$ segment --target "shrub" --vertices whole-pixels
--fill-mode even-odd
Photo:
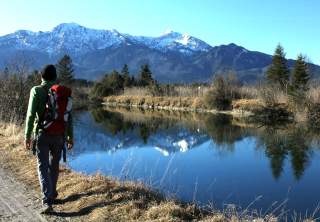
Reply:
[[[150,84],[148,87],[147,85],[149,93],[153,96],[162,96],[163,94],[163,88],[161,87],[157,84]]]
[[[289,123],[293,121],[293,113],[287,110],[289,109],[282,104],[278,104],[271,107],[272,106],[264,106],[259,109],[254,110],[254,115],[250,117],[254,122],[259,123],[263,125],[270,126],[276,126],[276,125]]]
[[[99,82],[96,82],[94,85],[92,90],[89,97],[93,99],[100,98],[100,99],[107,96],[114,95],[118,94],[123,91],[123,79],[121,75],[116,71],[115,70],[110,73],[111,74],[106,74],[103,79]]]
[[[272,107],[276,106],[280,104],[287,103],[288,97],[287,99],[287,95],[278,87],[272,86],[261,86],[261,87],[258,94],[259,98],[265,107]]]
[[[11,70],[7,69],[7,74],[0,73],[0,119],[6,121],[14,121],[18,123],[22,123],[26,114],[27,110],[30,89],[35,85],[37,85],[40,83],[39,72],[34,72],[30,75],[29,71],[25,68],[23,69],[13,69]]]
[[[320,103],[318,102],[312,102],[314,103],[309,103],[307,106],[307,120],[309,124],[310,127],[313,128],[320,129]]]
[[[288,93],[288,104],[290,108],[293,112],[300,112],[304,110],[306,106],[306,97],[307,95],[305,91],[304,90],[294,89],[290,89]]]
[[[226,79],[221,76],[218,76],[214,81],[212,87],[205,95],[204,102],[205,100],[206,105],[208,108],[212,108],[220,110],[226,110],[231,108],[232,100],[232,91],[230,85]]]

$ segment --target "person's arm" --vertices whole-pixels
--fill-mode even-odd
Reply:
[[[27,114],[26,118],[25,133],[25,144],[27,149],[30,149],[31,147],[31,135],[33,131],[35,118],[36,117],[37,99],[37,95],[35,87],[33,87],[30,92]]]

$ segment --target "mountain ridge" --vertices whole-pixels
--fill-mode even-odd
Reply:
[[[176,32],[171,32],[163,34],[157,37],[137,36],[121,33],[114,29],[108,30],[88,28],[75,23],[63,23],[56,26],[50,31],[43,32],[43,31],[34,32],[26,30],[19,30],[13,33],[2,36],[0,36],[0,43],[9,40],[15,40],[17,44],[17,49],[40,49],[45,50],[49,53],[54,53],[53,49],[58,49],[54,46],[65,46],[69,51],[71,47],[79,46],[80,50],[75,52],[79,52],[86,53],[85,46],[91,46],[90,50],[98,50],[113,46],[117,46],[122,43],[126,43],[129,44],[133,42],[145,45],[151,48],[161,50],[159,51],[175,50],[174,46],[179,47],[183,47],[187,50],[200,51],[204,51],[210,48],[211,46],[203,41],[194,37]],[[51,44],[47,45],[43,45],[43,41],[46,40],[52,40],[54,45]]]
[[[225,73],[231,70],[236,74],[241,81],[252,82],[261,79],[266,69],[271,63],[272,56],[264,53],[249,50],[233,43],[227,45],[213,46],[193,36],[172,31],[164,33],[157,37],[137,36],[121,33],[114,29],[110,30],[96,29],[88,28],[75,23],[63,23],[53,28],[51,31],[41,32],[34,32],[26,30],[20,30],[0,37],[0,68],[4,67],[20,53],[27,57],[33,58],[34,62],[33,67],[38,68],[47,63],[56,63],[59,58],[65,54],[70,54],[74,62],[77,78],[94,79],[99,78],[106,73],[114,69],[121,69],[124,64],[129,64],[131,74],[137,74],[141,65],[147,63],[150,65],[156,79],[163,82],[206,82],[211,80],[213,74]],[[320,67],[315,65],[311,65],[311,70],[319,78]],[[288,60],[291,68],[294,60]]]

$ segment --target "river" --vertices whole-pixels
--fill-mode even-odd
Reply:
[[[68,164],[73,170],[89,174],[99,173],[125,180],[140,181],[170,197],[173,197],[185,202],[194,202],[200,205],[223,209],[235,208],[239,210],[250,209],[257,209],[260,215],[271,213],[278,215],[285,213],[289,215],[297,214],[310,215],[316,208],[320,199],[320,136],[305,126],[288,125],[279,127],[261,126],[253,124],[246,124],[239,120],[226,115],[201,114],[177,112],[162,112],[139,110],[105,108],[88,111],[78,112],[75,116],[75,135],[76,141],[74,149],[69,156]]]

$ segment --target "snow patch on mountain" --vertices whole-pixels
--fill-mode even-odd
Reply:
[[[195,52],[208,51],[211,47],[211,46],[201,40],[198,39],[187,34],[182,34],[177,32],[171,31],[166,31],[165,33],[158,37],[133,36],[129,37],[131,40],[140,44],[143,44],[149,47],[163,52],[171,51],[175,51],[180,52],[186,54],[191,54]]]
[[[50,55],[55,55],[63,53],[68,53],[75,55],[84,54],[94,50],[102,50],[111,47],[116,47],[124,43],[127,45],[134,43],[144,45],[150,48],[158,50],[162,52],[175,51],[185,54],[191,54],[195,52],[208,51],[211,47],[210,45],[200,40],[189,35],[171,31],[165,33],[158,37],[132,36],[128,34],[123,34],[114,29],[110,30],[101,30],[88,28],[74,23],[62,23],[51,30],[53,31],[41,32],[43,31],[35,32],[24,30],[20,30],[14,33],[0,37],[0,46],[5,46],[20,49],[45,51]]]
[[[188,40],[190,40],[190,36],[186,34],[184,34],[182,38],[183,39],[177,39],[176,42],[181,43],[183,45],[187,45],[191,42]]]

